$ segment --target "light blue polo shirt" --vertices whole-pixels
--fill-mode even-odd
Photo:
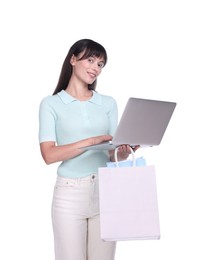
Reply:
[[[118,114],[116,101],[111,96],[102,95],[94,91],[92,98],[86,101],[80,101],[74,98],[65,91],[63,90],[55,95],[45,97],[41,102],[39,112],[39,142],[53,141],[60,145],[68,144],[91,137],[107,134],[114,135],[117,124]],[[108,151],[103,151],[89,150],[74,158],[62,162],[59,166],[57,172],[58,176],[73,178],[85,177],[93,173],[97,173],[99,167],[104,167],[109,160]]]

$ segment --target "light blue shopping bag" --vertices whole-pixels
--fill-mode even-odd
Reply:
[[[116,162],[108,162],[106,163],[107,167],[129,167],[133,166],[133,162],[134,164],[133,160],[135,160],[135,166],[146,166],[146,162],[145,157],[144,159],[141,155],[141,157],[135,159],[127,160],[120,161]]]

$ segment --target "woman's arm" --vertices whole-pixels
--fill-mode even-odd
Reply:
[[[112,140],[112,136],[108,135],[103,135],[101,136],[97,136],[89,138],[70,144],[65,145],[57,146],[55,142],[51,141],[43,142],[40,145],[41,153],[44,160],[46,164],[51,164],[56,162],[63,161],[73,158],[81,154],[86,151],[83,149],[79,149],[82,147],[90,145],[98,144],[104,141],[107,141]]]

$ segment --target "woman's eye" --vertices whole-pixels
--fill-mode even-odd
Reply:
[[[101,68],[105,67],[104,66],[104,63],[102,62],[97,65]]]
[[[96,62],[96,61],[93,57],[89,57],[88,60],[88,62],[92,64]],[[97,64],[99,68],[103,68],[105,64],[104,63],[103,61],[99,62]]]

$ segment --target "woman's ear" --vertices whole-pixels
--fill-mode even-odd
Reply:
[[[70,60],[70,63],[72,66],[75,65],[76,60],[76,56],[73,54]]]

